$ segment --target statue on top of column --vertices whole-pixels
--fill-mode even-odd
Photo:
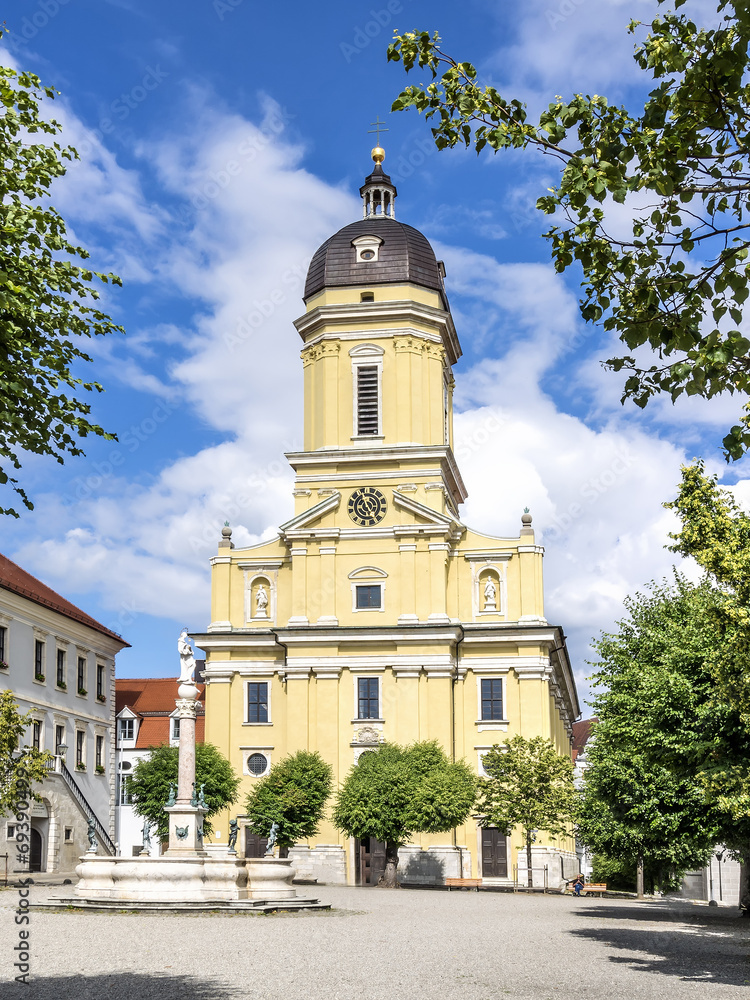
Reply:
[[[178,641],[178,649],[180,656],[180,675],[179,679],[180,683],[194,683],[194,674],[196,665],[193,650],[189,641],[187,626],[181,631]]]

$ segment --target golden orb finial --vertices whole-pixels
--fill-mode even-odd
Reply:
[[[383,162],[385,158],[385,152],[383,148],[378,145],[372,149],[371,154],[372,158],[374,162],[379,164]]]

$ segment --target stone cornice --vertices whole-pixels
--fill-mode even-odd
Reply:
[[[455,365],[462,353],[451,312],[409,299],[395,299],[368,303],[333,303],[315,307],[294,321],[294,325],[305,343],[323,327],[344,326],[348,332],[357,328],[365,339],[368,334],[367,326],[384,321],[408,324],[418,322],[437,327],[440,331],[450,366]]]

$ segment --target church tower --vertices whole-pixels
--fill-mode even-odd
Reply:
[[[423,233],[396,219],[396,188],[383,170],[384,150],[373,149],[374,167],[361,188],[364,216],[333,235],[313,255],[306,280],[304,314],[297,320],[304,377],[304,449],[286,456],[295,472],[295,516],[280,526],[278,538],[244,550],[235,549],[227,527],[212,565],[212,620],[205,634],[194,637],[206,654],[206,740],[219,746],[243,776],[243,797],[278,759],[301,748],[320,751],[340,783],[361,754],[385,740],[403,743],[435,738],[453,758],[465,758],[480,772],[483,752],[515,734],[549,737],[567,753],[578,704],[562,628],[547,624],[543,609],[542,548],[536,544],[529,514],[524,513],[518,538],[495,538],[474,533],[459,518],[467,492],[453,454],[453,367],[462,354],[445,291],[445,270]],[[400,877],[423,883],[471,875],[501,884],[512,879],[516,848],[501,830],[481,830],[471,821],[449,835],[426,836],[401,851]],[[291,849],[300,872],[325,881],[360,883],[376,880],[383,850],[374,840],[347,840],[326,822],[317,840]],[[555,859],[555,871],[575,874],[574,844],[560,841],[535,847],[540,866]],[[218,826],[217,843],[226,842],[229,815]],[[248,834],[244,848],[250,855],[263,847]]]

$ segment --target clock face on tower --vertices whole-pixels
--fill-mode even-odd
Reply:
[[[383,494],[373,487],[364,487],[354,491],[349,498],[348,507],[348,513],[352,520],[360,526],[371,526],[380,522],[385,515],[387,507],[386,500]]]

